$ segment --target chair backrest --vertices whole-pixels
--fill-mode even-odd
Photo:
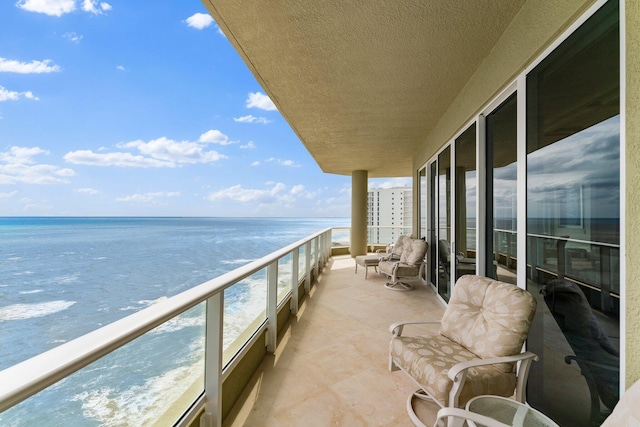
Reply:
[[[450,246],[448,241],[441,238],[438,242],[438,246],[439,256],[440,262],[448,265],[450,262],[451,257],[450,259],[451,254],[450,251]]]
[[[464,275],[457,280],[451,298],[441,321],[440,334],[463,346],[481,358],[497,357],[517,354],[521,352],[523,344],[527,336],[536,308],[536,300],[530,293],[514,285],[475,275]],[[505,364],[498,367],[505,372],[513,371],[513,364]]]
[[[426,241],[419,239],[408,238],[404,240],[403,246],[403,250],[400,258],[400,262],[405,264],[412,265],[418,265],[423,262],[425,256],[428,249],[428,245]]]
[[[401,256],[404,249],[404,245],[405,241],[411,240],[411,235],[400,235],[397,240],[395,244],[391,247],[390,253],[392,259],[399,259]]]

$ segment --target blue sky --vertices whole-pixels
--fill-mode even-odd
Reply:
[[[199,1],[146,2],[134,1],[48,0],[23,0],[0,2],[0,215],[211,216],[350,216],[350,176],[323,174]],[[410,184],[409,179],[370,180],[371,188]]]

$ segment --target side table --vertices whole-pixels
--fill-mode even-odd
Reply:
[[[490,417],[500,422],[510,426],[527,427],[560,427],[554,421],[539,411],[525,404],[519,402],[515,400],[499,396],[485,395],[472,398],[466,405],[466,409],[470,412]]]

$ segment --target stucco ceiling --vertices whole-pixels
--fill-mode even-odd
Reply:
[[[283,1],[245,0],[203,0],[204,4],[269,96],[324,172],[349,176],[353,170],[368,170],[370,177],[410,176],[412,172],[411,158],[522,6],[525,0],[350,0],[293,0]]]

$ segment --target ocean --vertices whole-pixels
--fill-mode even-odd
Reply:
[[[227,272],[328,227],[349,225],[348,218],[127,218],[12,217],[0,219],[0,370],[6,368]],[[176,383],[189,385],[201,381],[204,346],[204,310],[201,304],[131,343],[0,415],[0,426],[44,425],[49,426],[112,426],[147,425],[158,419],[171,403],[188,391],[174,387]],[[225,291],[225,330],[242,330],[264,307],[261,295],[266,294],[261,282],[250,278]]]

